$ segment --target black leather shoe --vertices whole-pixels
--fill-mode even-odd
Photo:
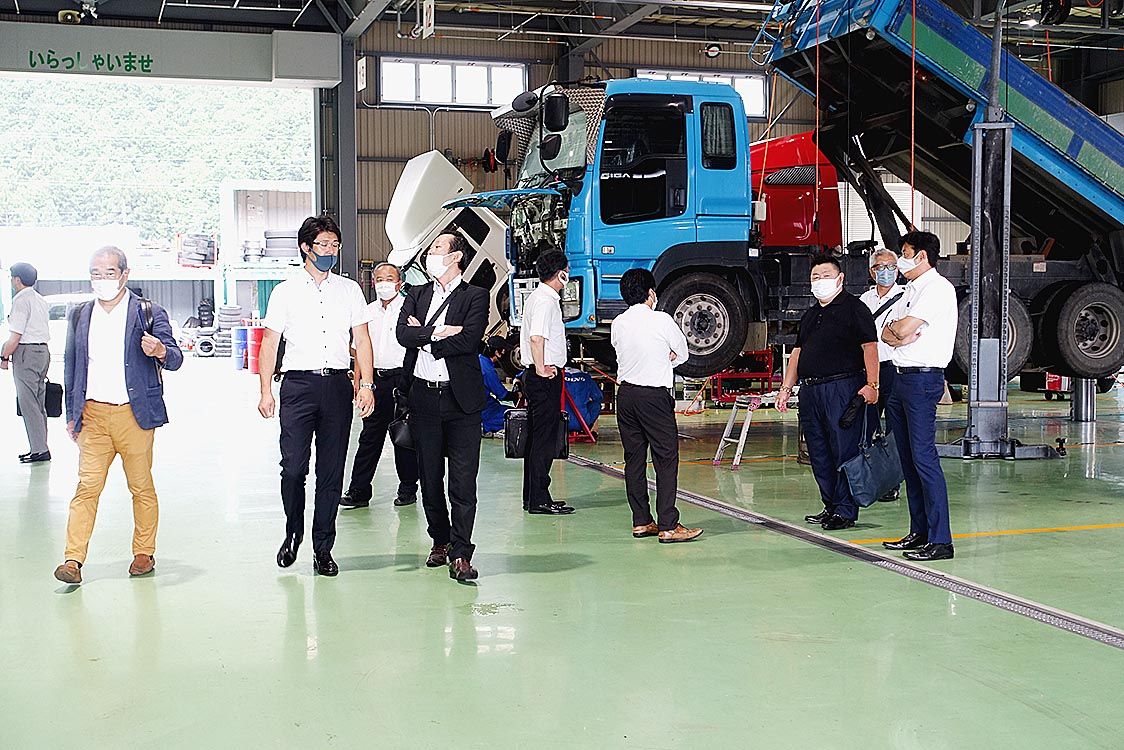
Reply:
[[[301,539],[294,534],[288,536],[281,546],[277,554],[276,560],[279,567],[286,568],[291,566],[295,562]]]
[[[805,521],[810,524],[822,524],[832,517],[832,513],[826,509],[817,514],[805,516]]]
[[[313,564],[314,572],[319,575],[329,577],[336,576],[339,572],[338,566],[331,556],[330,552],[323,552],[314,554]]]
[[[919,549],[912,551],[908,551],[903,554],[904,558],[914,561],[933,561],[951,559],[954,557],[954,550],[952,544],[927,544]]]
[[[533,507],[527,512],[534,515],[567,515],[576,512],[572,506],[550,504],[545,506]]]
[[[883,542],[882,545],[885,549],[897,551],[904,550],[915,550],[927,545],[927,541],[921,534],[915,533],[910,533],[898,541],[890,542]]]
[[[21,463],[30,464],[32,463],[47,462],[51,461],[51,455],[49,451],[31,454],[24,458],[20,459]]]
[[[478,571],[471,565],[469,561],[463,558],[457,558],[449,564],[449,574],[451,578],[457,581],[466,581],[478,579]]]
[[[822,528],[829,531],[850,528],[855,525],[855,521],[851,519],[847,519],[836,515],[832,515],[822,523]]]
[[[370,499],[369,497],[364,498],[358,493],[349,490],[341,497],[340,505],[344,507],[352,508],[369,507]]]
[[[393,505],[398,507],[412,505],[417,502],[417,497],[416,492],[411,494],[402,493],[398,493],[393,503]]]
[[[448,564],[448,557],[451,547],[450,543],[442,545],[434,545],[431,550],[426,560],[426,566],[432,568],[442,567]]]
[[[24,461],[32,455],[34,455],[30,452],[22,454],[21,453],[18,457],[18,459],[22,462]]]
[[[894,489],[882,496],[877,499],[878,502],[892,502],[896,501],[900,499],[900,488],[894,488]]]

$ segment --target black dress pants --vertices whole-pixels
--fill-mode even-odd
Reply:
[[[563,376],[562,368],[558,368],[558,375],[549,379],[538,376],[533,367],[526,370],[523,377],[524,391],[528,405],[528,438],[524,461],[523,484],[523,510],[544,507],[553,502],[549,490],[551,465],[558,452]]]
[[[435,546],[451,544],[450,558],[471,559],[474,549],[471,539],[477,506],[477,477],[479,469],[481,436],[481,411],[469,413],[462,411],[449,387],[438,389],[428,387],[424,381],[417,380],[411,385],[409,399],[409,425],[417,456],[423,506],[428,524],[428,533]],[[449,505],[445,496],[445,469],[447,458],[449,471],[448,485]]]
[[[387,437],[389,424],[394,419],[395,405],[393,390],[400,387],[402,377],[400,370],[383,377],[376,376],[374,382],[375,409],[370,416],[364,418],[352,471],[348,493],[351,498],[358,500],[370,500],[372,493],[372,483]],[[418,472],[416,452],[394,446],[394,461],[399,482],[397,491],[399,495],[412,495],[417,492]]]
[[[306,496],[305,484],[309,470],[311,446],[314,434],[316,442],[316,467],[315,502],[312,535],[314,553],[328,552],[332,549],[336,535],[335,522],[342,490],[344,469],[352,417],[353,388],[350,379],[343,373],[325,376],[294,372],[285,375],[280,390],[280,405],[281,493],[287,519],[286,532],[303,539]]]
[[[679,514],[675,504],[677,488],[679,449],[673,397],[667,389],[622,383],[617,392],[617,420],[625,457],[626,491],[635,526],[649,525],[653,521],[649,499],[647,475],[647,459],[650,448],[656,478],[656,501],[659,531],[675,530],[679,523]]]

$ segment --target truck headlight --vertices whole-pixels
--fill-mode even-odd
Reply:
[[[581,277],[575,277],[569,279],[567,283],[563,288],[561,294],[561,308],[564,321],[568,322],[580,318],[582,314],[582,281]]]

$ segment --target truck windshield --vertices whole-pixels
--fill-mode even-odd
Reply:
[[[527,182],[539,182],[538,178],[549,173],[548,169],[556,171],[585,167],[586,158],[588,116],[586,112],[580,110],[571,113],[568,126],[562,133],[562,145],[558,156],[544,164],[539,157],[539,134],[537,128],[532,135],[519,177],[520,184]]]

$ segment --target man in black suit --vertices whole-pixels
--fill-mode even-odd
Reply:
[[[449,566],[450,577],[460,582],[476,579],[479,573],[470,565],[474,548],[471,538],[477,503],[476,481],[479,468],[481,412],[485,404],[485,390],[478,355],[488,318],[488,293],[470,285],[461,276],[475,252],[460,234],[444,233],[437,237],[425,255],[425,268],[434,282],[411,288],[400,313],[396,337],[407,351],[402,365],[409,403],[409,426],[417,454],[423,505],[433,546],[425,564],[429,567]],[[452,514],[445,503],[444,481],[446,457],[449,464],[448,492]]]

